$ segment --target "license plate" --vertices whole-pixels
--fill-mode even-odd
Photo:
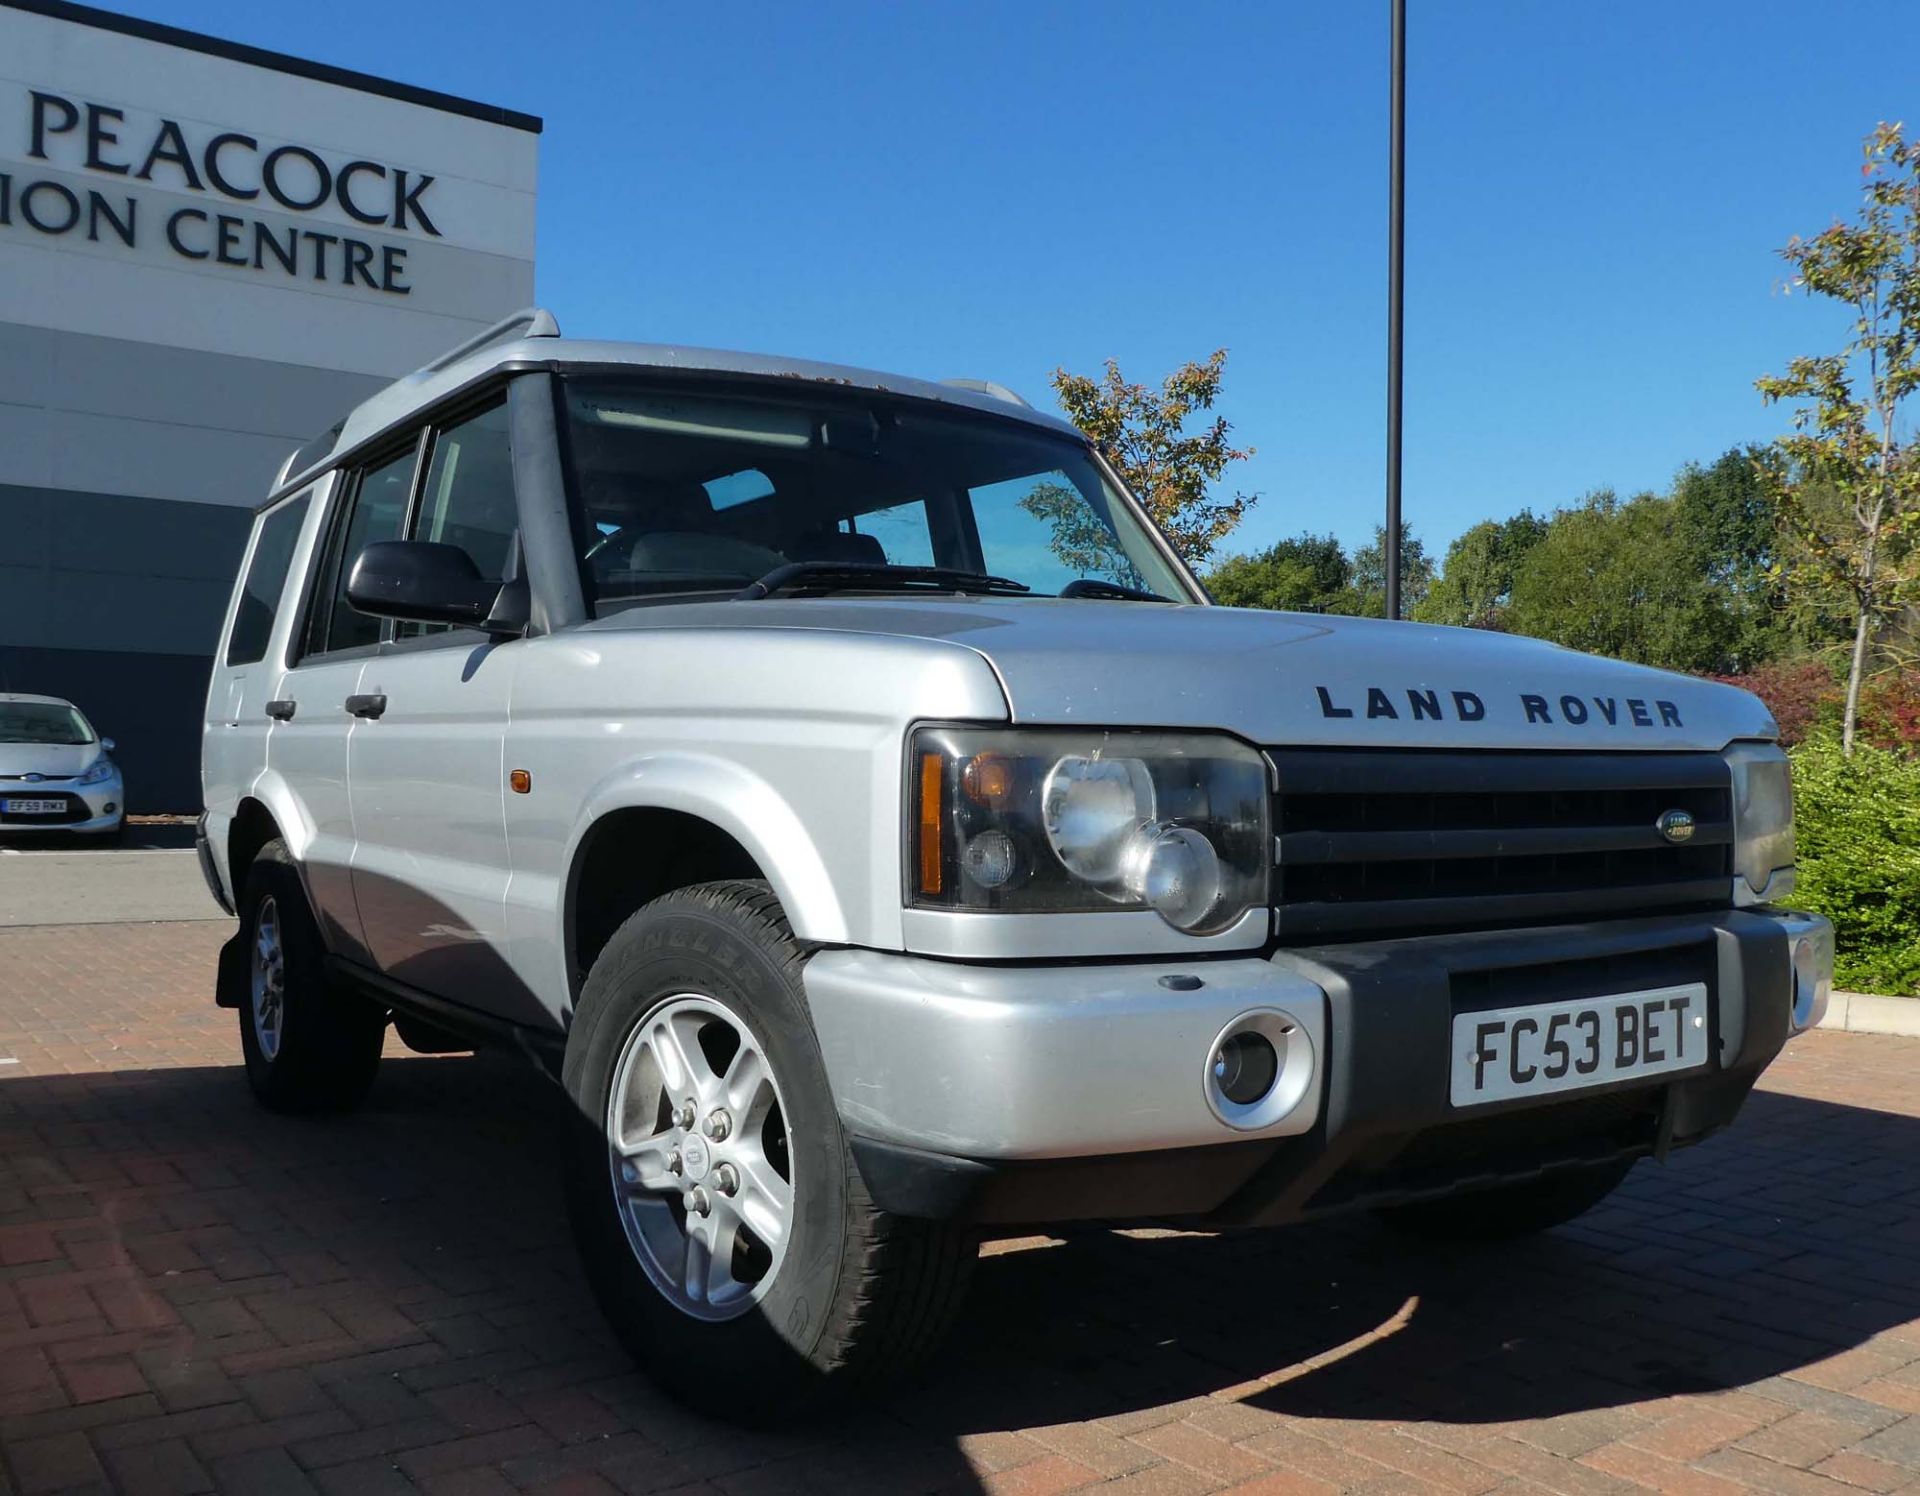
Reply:
[[[64,813],[68,806],[64,799],[28,798],[8,798],[0,801],[0,812],[12,814],[39,815],[52,815]]]
[[[1701,1067],[1708,1062],[1707,989],[1701,982],[1631,993],[1458,1014],[1454,1019],[1450,1099],[1456,1107],[1584,1088]]]

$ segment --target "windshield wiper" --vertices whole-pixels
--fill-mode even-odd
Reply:
[[[1100,578],[1079,578],[1065,586],[1058,595],[1063,598],[1085,597],[1106,600],[1119,600],[1153,602],[1169,602],[1173,600],[1158,593],[1128,586]]]
[[[1026,594],[1032,589],[1017,580],[971,571],[943,567],[821,561],[801,561],[778,566],[735,595],[736,600],[758,600],[786,592],[824,593],[856,589],[993,594]]]

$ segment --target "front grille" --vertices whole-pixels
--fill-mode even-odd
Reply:
[[[1526,965],[1489,967],[1468,966],[1448,972],[1453,1015],[1510,1007],[1591,999],[1700,982],[1713,994],[1718,988],[1717,951],[1713,941],[1693,934],[1658,943],[1634,941],[1635,948]],[[1706,1011],[1711,1019],[1716,1005],[1710,1000]]]
[[[1713,754],[1595,754],[1273,750],[1279,788],[1275,804],[1277,933],[1291,942],[1480,928],[1724,905],[1729,901],[1733,845],[1729,769]],[[1670,809],[1690,814],[1695,830],[1682,844],[1669,841],[1655,824]]]
[[[0,802],[13,798],[48,800],[59,800],[65,802],[65,809],[56,814],[23,814],[0,811],[0,826],[19,828],[40,827],[56,827],[89,819],[90,813],[84,800],[77,796],[58,793],[47,793],[39,787],[23,785],[0,794]]]

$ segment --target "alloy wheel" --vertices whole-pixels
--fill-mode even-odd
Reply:
[[[794,1182],[780,1087],[762,1044],[744,1020],[711,997],[680,993],[650,1009],[628,1035],[615,1070],[605,1123],[612,1188],[629,1244],[658,1291],[686,1315],[712,1321],[731,1319],[752,1309],[768,1291],[785,1256],[793,1219]]]
[[[270,1063],[276,1056],[280,1046],[285,1006],[285,956],[276,901],[270,894],[262,898],[257,909],[251,959],[251,1005],[254,1031],[262,1056]]]

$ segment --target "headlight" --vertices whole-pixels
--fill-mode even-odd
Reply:
[[[1775,744],[1741,743],[1730,749],[1726,756],[1731,769],[1735,839],[1735,870],[1754,895],[1762,894],[1777,870],[1793,868],[1795,860],[1791,774],[1786,754]]]
[[[1154,910],[1177,928],[1199,935],[1222,931],[1265,902],[1270,851],[1267,762],[1257,751],[1233,739],[1215,735],[930,727],[915,732],[909,757],[908,903],[920,908],[1016,913]]]
[[[74,782],[81,785],[89,785],[101,783],[111,779],[116,771],[113,762],[103,754]]]

